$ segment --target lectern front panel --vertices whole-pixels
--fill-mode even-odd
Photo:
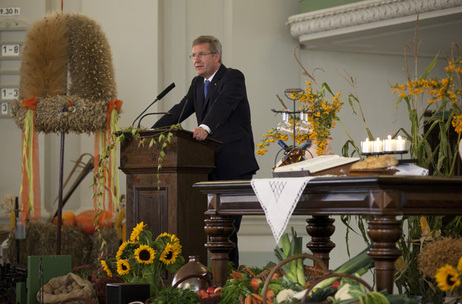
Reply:
[[[156,187],[143,187],[141,188],[135,188],[134,207],[135,225],[140,222],[147,224],[147,228],[152,232],[153,237],[154,237],[168,231],[168,194],[166,186],[158,188]]]

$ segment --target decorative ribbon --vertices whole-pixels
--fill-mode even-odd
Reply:
[[[112,214],[119,203],[120,192],[119,185],[119,173],[117,169],[117,146],[115,132],[120,131],[118,116],[123,102],[119,100],[111,100],[108,105],[107,114],[107,129],[103,132],[96,132],[95,137],[94,170],[95,176],[102,173],[102,179],[103,183],[95,184],[94,189],[94,193],[100,192],[100,195],[94,197],[94,204],[96,208],[98,204],[102,210],[106,210],[106,199],[108,203],[107,206],[109,212]],[[100,155],[100,147],[104,148],[109,147],[109,151],[104,151],[104,155]],[[99,172],[101,163],[103,166],[102,172]]]
[[[35,221],[41,219],[41,199],[40,176],[39,164],[38,137],[37,132],[35,132],[35,112],[37,108],[38,99],[33,96],[22,100],[23,107],[28,108],[25,116],[22,137],[22,182],[20,190],[20,194],[22,203],[21,220],[22,225],[25,225],[26,218],[30,218]]]

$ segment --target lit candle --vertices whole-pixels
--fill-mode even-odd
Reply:
[[[371,153],[371,141],[370,143],[369,138],[366,138],[366,140],[361,142],[362,153],[364,154]]]
[[[406,149],[406,139],[401,137],[402,136],[398,136],[398,137],[395,141],[395,150],[398,151],[405,151]]]
[[[394,146],[395,141],[391,138],[391,135],[388,135],[388,138],[383,141],[383,150],[385,153],[390,152],[396,151],[395,150],[395,144]]]
[[[374,140],[373,147],[373,152],[376,153],[382,153],[383,151],[383,143],[378,137],[375,142]]]

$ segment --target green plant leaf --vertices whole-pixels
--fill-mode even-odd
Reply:
[[[424,73],[422,74],[421,79],[426,79],[429,74],[433,69],[437,62],[437,61],[439,54],[437,54],[433,59],[432,61],[427,67]]]

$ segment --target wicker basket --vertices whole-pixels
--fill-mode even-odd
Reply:
[[[268,288],[271,279],[275,273],[281,273],[281,267],[287,263],[300,258],[305,259],[310,259],[317,263],[320,268],[313,267],[304,265],[305,275],[306,279],[311,281],[319,277],[321,277],[331,273],[323,261],[317,257],[310,254],[306,254],[302,253],[303,254],[297,254],[289,257],[280,262],[275,266],[271,270],[266,276],[265,282],[263,287],[262,294],[263,301],[262,304],[266,304],[266,295]]]
[[[317,284],[326,279],[336,277],[345,277],[353,279],[359,282],[366,287],[369,291],[373,291],[372,287],[366,282],[360,278],[356,276],[346,273],[331,273],[324,276],[320,277],[315,281],[310,286],[306,291],[303,298],[302,297],[301,303],[305,303],[307,295],[310,293]],[[313,304],[312,301],[311,304]]]
[[[219,295],[217,295],[212,297],[201,299],[200,298],[200,302],[207,304],[218,304],[220,302],[221,298],[221,296]]]
[[[268,277],[274,267],[272,268],[270,268],[263,271],[259,274],[255,276],[257,278],[262,279],[260,280],[265,281]],[[280,276],[286,275],[282,269],[278,269],[275,273],[276,273]]]

